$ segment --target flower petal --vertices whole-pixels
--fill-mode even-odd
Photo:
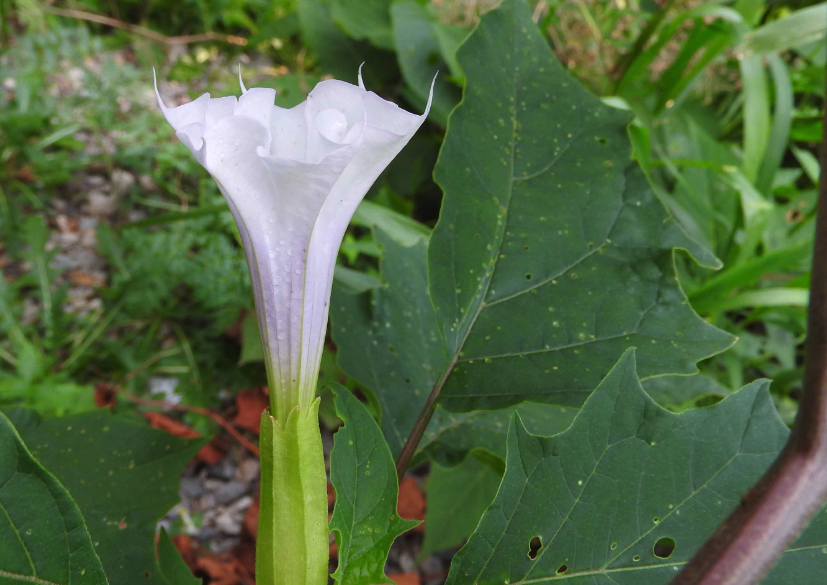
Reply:
[[[290,160],[305,161],[307,148],[307,125],[304,112],[306,101],[293,108],[286,109],[275,106],[271,120],[271,129],[272,141],[270,149],[270,155]]]
[[[260,150],[261,161],[269,171],[275,191],[272,195],[277,210],[274,223],[269,219],[264,227],[269,236],[258,241],[261,250],[266,250],[267,257],[258,259],[262,276],[262,283],[275,300],[271,314],[275,316],[274,322],[268,324],[268,336],[277,350],[282,372],[288,371],[290,375],[279,380],[283,387],[296,386],[301,378],[300,362],[304,361],[302,351],[321,352],[325,334],[308,340],[303,310],[306,303],[306,287],[316,276],[306,271],[308,244],[313,226],[326,199],[354,154],[355,147],[345,147],[328,156],[322,164],[313,164],[270,156]],[[335,258],[338,252],[336,248],[328,252]],[[313,395],[306,398],[312,401]]]
[[[236,116],[248,116],[258,121],[269,132],[271,120],[274,108],[275,90],[270,88],[251,88],[244,93],[239,99],[234,112]],[[266,146],[269,150],[270,144],[270,139],[268,135],[268,139]]]
[[[225,117],[219,120],[204,133],[205,169],[225,188],[227,197],[233,200],[244,217],[274,211],[271,199],[273,188],[271,177],[257,155],[257,148],[262,147],[269,147],[270,137],[269,128],[264,126],[256,119],[248,116],[235,115]]]
[[[415,131],[421,123],[422,117],[408,112],[397,105],[380,97],[373,92],[366,92],[365,101],[365,108],[368,124],[388,131],[401,136]],[[427,105],[423,116],[427,117],[432,103],[434,84],[436,79],[436,75],[432,82]]]
[[[241,72],[241,65],[239,62],[238,67],[238,76],[240,88],[242,95],[247,93],[247,89],[244,84],[242,79]]]
[[[171,108],[167,108],[162,99],[158,90],[154,69],[153,74],[155,86],[155,93],[157,102],[166,120],[173,128],[176,132],[180,131],[185,127],[195,123],[204,124],[207,106],[210,100],[210,94],[206,93],[200,96],[195,100],[177,107]]]
[[[204,152],[202,148],[204,131],[202,123],[193,123],[176,132],[176,136],[190,151],[199,163],[204,166]]]
[[[359,138],[366,119],[364,107],[364,91],[357,86],[339,80],[327,80],[319,83],[309,94],[306,102],[305,115],[308,133],[307,162],[318,162],[333,152],[341,148],[343,144],[354,144]],[[319,115],[326,110],[337,111],[344,116],[346,123],[343,142],[334,142],[320,132]]]
[[[302,376],[299,394],[305,402],[315,395],[316,380],[313,373],[317,373],[320,366],[321,350],[314,347],[315,340],[324,339],[328,317],[328,308],[336,259],[345,231],[357,207],[375,180],[407,143],[425,119],[428,112],[427,108],[423,116],[415,116],[407,134],[399,135],[392,131],[368,125],[358,143],[353,146],[354,154],[325,199],[311,232],[307,255],[302,330],[301,371],[311,375]],[[337,156],[338,152],[328,157]]]
[[[362,62],[359,67],[357,76],[358,78],[358,85],[360,89],[365,90],[365,87],[362,76],[362,68],[364,64],[364,62]]]
[[[238,101],[235,96],[229,96],[209,100],[205,114],[205,127],[209,128],[223,118],[233,115]]]
[[[215,179],[238,224],[253,281],[261,335],[277,412],[285,413],[296,406],[305,407],[313,400],[325,335],[333,271],[340,243],[352,215],[372,184],[425,120],[432,100],[422,116],[416,116],[366,90],[359,74],[359,86],[333,80],[318,83],[305,103],[289,110],[274,106],[275,91],[268,88],[245,89],[238,70],[243,96],[211,100],[207,94],[179,108],[167,109],[156,92],[161,109],[181,140]]]

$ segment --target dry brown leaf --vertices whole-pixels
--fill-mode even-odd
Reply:
[[[208,464],[213,465],[221,461],[225,457],[226,453],[221,447],[217,445],[215,439],[202,447],[197,453],[195,458]]]
[[[398,513],[402,518],[421,521],[425,519],[426,501],[424,496],[416,480],[410,476],[405,476],[399,485],[399,492],[397,509]],[[413,529],[419,533],[424,531],[424,524],[421,524]]]
[[[80,286],[96,288],[104,285],[104,281],[100,277],[89,274],[80,269],[70,270],[68,274],[68,278],[71,283],[77,286]]]
[[[236,561],[228,558],[220,559],[211,555],[201,557],[196,560],[196,567],[208,575],[210,585],[239,585],[243,583],[241,576],[236,565]]]
[[[244,540],[233,549],[233,554],[239,563],[250,576],[255,576],[255,543],[250,540]]]
[[[116,403],[117,390],[112,386],[104,382],[101,382],[96,385],[94,392],[94,400],[97,408],[108,407],[112,410]]]
[[[237,396],[236,400],[238,411],[232,423],[257,435],[259,434],[260,424],[262,412],[269,406],[269,400],[262,388],[243,389]]]
[[[197,544],[190,537],[185,534],[179,534],[172,536],[171,540],[186,564],[192,570],[196,568],[196,552]]]
[[[388,575],[388,578],[395,582],[398,585],[421,585],[421,581],[420,576],[418,572],[409,572],[405,573],[396,573]]]
[[[157,429],[164,430],[176,436],[184,438],[197,438],[202,435],[190,427],[163,414],[155,411],[144,412],[144,416],[150,422],[151,426]]]
[[[243,520],[243,525],[246,530],[254,539],[257,538],[258,519],[260,504],[258,495],[252,503],[248,508]]]

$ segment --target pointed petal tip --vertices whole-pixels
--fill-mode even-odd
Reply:
[[[241,72],[241,64],[239,61],[238,66],[238,77],[242,95],[246,94],[247,92],[248,91],[243,82]]]
[[[433,78],[430,89],[427,103],[425,111],[422,115],[423,118],[427,117],[430,111],[432,103],[434,91],[435,84],[439,71],[437,70]]]
[[[153,65],[152,69],[153,75],[154,90],[157,102],[162,112],[165,112],[167,109],[160,95],[158,88],[156,71]]]
[[[365,87],[362,76],[362,68],[365,62],[363,61],[360,65],[358,71],[358,86],[363,90],[365,90]]]

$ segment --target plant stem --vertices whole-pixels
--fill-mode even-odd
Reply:
[[[456,363],[459,351],[457,351],[452,360],[439,380],[434,386],[424,405],[416,422],[397,460],[396,465],[397,476],[400,481],[407,469],[419,443],[433,415],[435,408],[435,404],[447,379]]]
[[[820,182],[809,306],[804,389],[792,433],[782,453],[757,484],[743,497],[741,505],[729,516],[675,579],[672,585],[750,585],[759,583],[793,540],[797,537],[827,500],[827,181]],[[827,168],[827,112],[825,112],[824,134],[821,149],[821,168]]]
[[[283,425],[265,410],[262,415],[260,436],[261,472],[260,506],[256,550],[256,582],[260,585],[326,585],[328,578],[329,545],[328,540],[327,478],[318,419],[319,398],[304,411],[293,409]]]

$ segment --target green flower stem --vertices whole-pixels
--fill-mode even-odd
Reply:
[[[328,561],[327,482],[318,417],[319,401],[317,397],[306,410],[293,409],[282,426],[267,410],[262,414],[260,436],[261,480],[260,505],[256,559],[256,580],[259,585],[326,585],[328,577]]]

